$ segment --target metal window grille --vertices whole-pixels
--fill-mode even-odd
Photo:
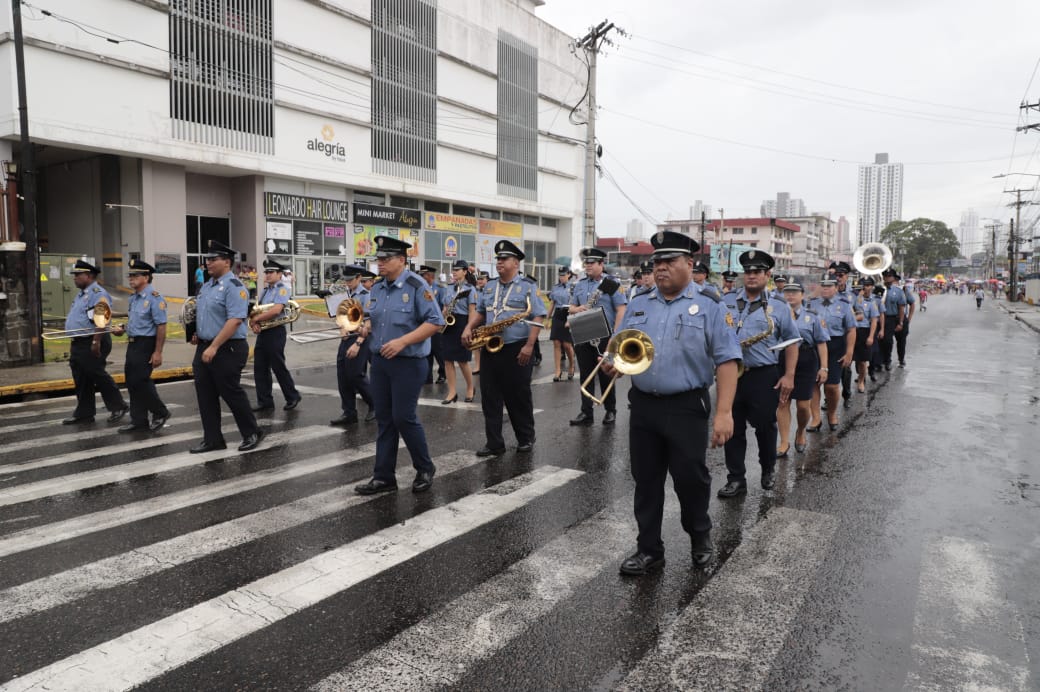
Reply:
[[[537,48],[500,29],[498,43],[498,63],[497,178],[499,193],[531,200],[537,200],[538,57]]]
[[[174,138],[220,147],[269,154],[274,154],[272,0],[170,0],[170,104]]]
[[[436,104],[437,98],[437,0],[372,0],[372,142],[373,172],[430,182],[436,182],[437,152]]]

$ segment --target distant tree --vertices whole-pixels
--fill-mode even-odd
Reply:
[[[891,248],[896,257],[896,267],[902,266],[904,276],[911,276],[919,273],[919,267],[925,265],[925,273],[933,273],[941,260],[960,257],[959,243],[954,233],[943,222],[925,218],[917,218],[910,221],[893,221],[880,233],[880,240]]]

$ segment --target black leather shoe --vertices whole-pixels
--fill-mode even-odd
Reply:
[[[131,433],[136,431],[140,431],[149,429],[149,424],[138,424],[130,423],[132,424],[125,425],[118,428],[118,433]]]
[[[443,375],[441,375],[436,379],[435,384],[441,384],[446,382],[446,377]]]
[[[886,372],[890,372],[891,370],[891,363],[886,363],[884,366]]]
[[[614,425],[616,422],[616,412],[608,411],[605,416],[602,422],[603,425]]]
[[[257,448],[265,435],[264,430],[257,430],[257,432],[253,433],[243,440],[243,442],[237,449],[241,452],[247,452]]]
[[[373,495],[379,493],[396,491],[398,486],[395,482],[391,482],[373,479],[366,483],[356,486],[354,490],[358,495]]]
[[[868,374],[869,378],[871,382],[876,382],[877,380],[876,375],[874,370],[871,370]]]
[[[839,427],[839,423],[829,423],[829,430],[832,432],[837,431]]]
[[[534,442],[526,442],[517,445],[516,451],[520,453],[528,453],[533,450]]]
[[[761,485],[762,489],[769,490],[773,489],[775,485],[775,472],[763,472],[761,478]]]
[[[804,453],[806,449],[807,445],[803,443],[799,443],[795,442],[794,446],[796,451],[800,453]]]
[[[639,551],[625,559],[620,566],[619,571],[622,575],[631,576],[641,576],[660,569],[665,565],[665,556],[655,557]]]
[[[476,452],[477,457],[487,457],[501,455],[506,451],[505,448],[499,448],[493,449],[487,446],[485,446]]]
[[[822,422],[816,426],[808,427],[806,428],[806,432],[816,433],[821,431],[822,427]]]
[[[904,361],[900,361],[898,365],[899,368],[905,368],[906,365]]]
[[[376,420],[376,414],[374,408],[370,408],[364,419],[366,423]]]
[[[412,485],[412,493],[420,493],[428,491],[432,485],[433,473],[422,471],[417,473]]]
[[[579,416],[574,419],[570,419],[570,426],[590,426],[593,424],[594,420],[592,416],[584,414],[580,414]]]
[[[718,491],[717,496],[721,498],[730,498],[747,494],[747,486],[745,481],[729,481],[725,486]]]
[[[282,410],[289,411],[296,409],[302,399],[302,397],[288,403],[287,401]]]
[[[268,405],[262,405],[258,404],[258,405],[252,407],[250,411],[257,412],[261,412],[270,411],[274,410],[274,404]]]
[[[124,408],[118,410],[111,413],[106,422],[112,423],[116,423],[126,416],[129,412],[128,408],[124,407]]]
[[[70,417],[62,420],[62,425],[72,425],[84,423],[92,423],[96,420],[94,416],[89,416],[87,417]]]
[[[204,453],[212,451],[225,450],[227,447],[226,443],[222,442],[217,444],[211,444],[204,441],[190,448],[189,452],[193,454]]]
[[[168,411],[164,414],[154,417],[148,428],[153,432],[157,432],[163,428],[171,415]]]
[[[356,413],[354,414],[344,414],[334,419],[330,420],[330,425],[337,426],[343,426],[358,423],[358,417]]]
[[[699,568],[707,565],[711,560],[714,554],[714,550],[710,535],[710,531],[707,531],[691,535],[691,555],[694,566]]]
[[[852,405],[851,399],[847,398],[843,400],[843,405],[845,409],[850,409]]]

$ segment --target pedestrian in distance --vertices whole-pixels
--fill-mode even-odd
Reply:
[[[74,332],[71,339],[69,364],[74,382],[77,404],[72,416],[61,421],[66,425],[93,422],[96,414],[95,391],[99,392],[110,415],[107,420],[111,424],[119,421],[130,411],[112,377],[105,369],[106,359],[112,348],[111,335],[96,325],[94,318],[95,308],[103,302],[111,312],[112,304],[111,295],[96,281],[101,269],[80,258],[74,265],[72,271],[74,284],[79,290],[72,302],[65,323],[65,330]]]
[[[252,408],[254,412],[271,411],[274,407],[272,372],[277,380],[285,401],[284,410],[289,411],[296,409],[302,398],[287,367],[284,351],[287,338],[286,324],[271,326],[271,322],[280,318],[283,314],[290,298],[290,288],[282,282],[283,273],[288,267],[268,257],[263,264],[264,288],[259,292],[258,305],[270,306],[250,319],[250,328],[256,336],[254,351],[254,380],[256,387],[257,405]]]
[[[153,266],[138,259],[130,259],[129,264],[129,283],[134,292],[129,300],[127,324],[114,327],[112,334],[116,336],[127,335],[128,339],[124,370],[130,401],[130,423],[119,428],[119,433],[129,433],[140,430],[159,431],[170,417],[169,410],[160,398],[152,377],[153,369],[162,366],[162,356],[166,338],[167,305],[162,295],[151,287],[152,278],[155,271]]]
[[[985,298],[985,292],[981,286],[975,289],[974,295],[977,307],[977,310],[981,310],[982,305]]]
[[[428,360],[430,367],[430,373],[427,377],[425,384],[441,384],[446,382],[446,373],[441,344],[441,335],[438,331],[431,338],[431,348]],[[444,300],[445,296],[444,287],[438,282],[436,269],[427,265],[421,265],[418,269],[417,273],[429,286],[438,305],[438,309],[443,310],[445,305]],[[435,362],[437,366],[437,379],[433,380],[433,366]]]

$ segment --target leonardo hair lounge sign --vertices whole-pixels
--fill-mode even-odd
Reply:
[[[350,221],[350,202],[289,194],[266,192],[265,197],[265,216],[269,218],[283,218],[346,223]]]

